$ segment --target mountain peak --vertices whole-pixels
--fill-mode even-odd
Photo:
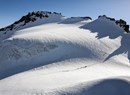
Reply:
[[[46,11],[36,11],[34,12],[30,12],[25,16],[24,16],[18,21],[22,21],[20,22],[24,21],[25,24],[31,21],[33,22],[38,18],[42,19],[43,18],[47,18],[52,14],[61,15],[61,13],[52,12],[54,13]],[[17,23],[16,21],[14,24]]]
[[[114,18],[109,17],[105,15],[102,15],[101,17],[101,15],[97,18],[104,18],[114,22],[119,26],[122,28],[124,28],[122,29],[128,33],[130,32],[129,27],[129,26],[126,21],[122,19],[118,20],[117,20]]]
[[[16,29],[20,26],[18,25],[23,26],[24,26],[29,23],[32,22],[34,22],[39,19],[48,18],[53,15],[54,17],[54,15],[57,16],[55,15],[62,17],[61,13],[54,12],[42,11],[32,11],[34,12],[29,12],[27,15],[23,16],[17,21],[16,21],[12,24],[4,28],[1,28],[0,31],[6,31],[10,30],[13,31],[11,30]]]

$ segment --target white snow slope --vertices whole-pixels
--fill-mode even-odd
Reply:
[[[130,39],[130,35],[125,33],[120,27],[113,22],[107,19],[102,17],[94,21],[90,22],[90,20],[82,20],[78,17],[75,22],[74,18],[73,20],[65,18],[60,19],[56,16],[55,18],[60,20],[52,22],[46,23],[32,27],[19,30],[9,34],[3,34],[6,37],[1,38],[0,44],[0,95],[130,95],[130,62],[129,64],[130,56],[130,44],[129,46]],[[2,37],[2,34],[0,36]]]

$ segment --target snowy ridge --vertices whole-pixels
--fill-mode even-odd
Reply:
[[[15,30],[20,28],[23,27],[24,29],[23,25],[24,26],[29,23],[29,24],[34,22],[38,20],[39,19],[53,18],[52,17],[54,18],[51,20],[55,20],[54,17],[59,17],[59,18],[63,17],[61,14],[61,13],[52,12],[54,13],[50,12],[44,11],[36,11],[34,12],[30,12],[26,15],[21,18],[20,20],[16,21],[12,24],[4,28],[1,28],[0,31],[10,31],[11,29],[11,31],[15,29]],[[47,22],[45,21],[44,21],[45,23]]]
[[[61,13],[60,13],[43,11],[35,11],[37,12],[33,12],[29,13],[21,18],[21,19],[8,26],[4,28],[1,28],[0,31],[0,40],[6,39],[8,38],[14,33],[19,30],[25,29],[31,27],[33,27],[45,24],[53,23],[66,24],[64,23],[69,24],[79,23],[80,24],[85,22],[89,23],[87,22],[91,22],[92,19],[89,17],[74,17],[68,18],[64,16],[63,17]]]
[[[110,20],[102,17],[97,19],[93,21],[79,17],[75,18],[65,18],[58,20],[59,16],[56,22],[46,18],[47,22],[52,22],[50,23],[45,23],[41,20],[38,21],[43,23],[42,24],[38,24],[34,27],[30,27],[18,30],[11,34],[6,36],[1,39],[0,48],[0,60],[0,95],[67,95],[126,95],[130,95],[130,78],[129,80],[130,72],[130,62],[129,64],[130,56],[130,48],[129,43],[130,39],[130,35],[125,33],[123,29]]]
[[[14,33],[19,30],[31,27],[40,25],[49,23],[53,23],[60,22],[66,18],[60,14],[62,13],[51,12],[43,11],[35,11],[37,12],[33,12],[29,13],[21,18],[21,19],[6,27],[5,28],[1,28],[0,31],[0,40],[5,39],[6,39],[12,35]]]

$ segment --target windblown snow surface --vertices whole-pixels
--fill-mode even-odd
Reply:
[[[1,38],[0,45],[0,95],[130,95],[130,62],[129,64],[130,56],[130,35],[125,33],[123,29],[116,25],[115,22],[109,20],[103,17],[93,21],[88,20],[84,20],[80,18],[72,18],[56,17],[52,19],[58,19],[58,20],[51,22],[37,25],[32,27],[26,28],[20,30],[5,34],[0,33]]]

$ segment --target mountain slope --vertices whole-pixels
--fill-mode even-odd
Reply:
[[[53,23],[60,22],[65,19],[64,16],[61,15],[61,13],[52,12],[42,11],[38,11],[34,12],[31,12],[30,14],[30,12],[26,15],[24,16],[19,20],[8,26],[4,28],[1,28],[0,31],[0,40],[7,39],[9,37],[16,31],[27,28],[40,25],[49,23]]]
[[[125,31],[114,22],[102,17],[98,19],[91,22],[88,18],[86,19],[79,17],[76,18],[65,18],[61,20],[55,21],[57,22],[45,23],[41,24],[34,27],[30,27],[22,29],[15,31],[11,34],[1,39],[0,48],[0,60],[1,58],[0,65],[0,95],[67,95],[126,95],[130,94],[129,88],[130,88],[129,82],[130,70],[130,66],[129,62],[130,58],[130,48],[128,43],[130,39],[130,35],[125,33]]]

